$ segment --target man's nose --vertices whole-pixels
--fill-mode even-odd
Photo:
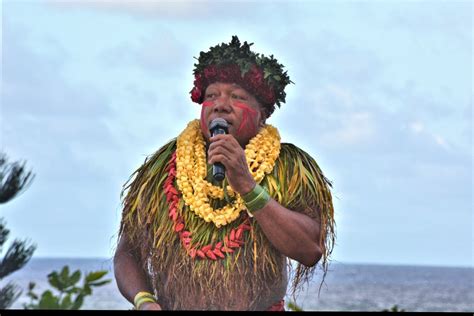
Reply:
[[[215,112],[226,112],[228,113],[232,111],[231,103],[230,102],[230,98],[225,96],[222,96],[215,100],[213,110]]]

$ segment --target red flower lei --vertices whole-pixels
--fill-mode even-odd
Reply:
[[[182,244],[187,251],[188,254],[194,259],[196,256],[200,258],[213,260],[224,259],[226,254],[233,253],[235,248],[241,247],[244,243],[243,239],[245,231],[251,230],[250,221],[248,216],[245,216],[243,221],[238,227],[231,230],[229,234],[225,236],[223,241],[220,241],[214,245],[211,244],[197,248],[192,245],[192,232],[185,230],[185,225],[183,217],[178,212],[178,203],[180,198],[180,194],[173,185],[176,174],[176,152],[174,152],[165,170],[168,172],[168,176],[165,181],[163,187],[165,193],[169,211],[169,217],[174,223],[174,230],[178,234]]]
[[[240,67],[235,64],[228,64],[223,66],[210,65],[203,70],[203,72],[195,75],[194,87],[191,91],[191,97],[192,101],[201,104],[204,99],[204,92],[208,85],[214,82],[233,82],[238,84],[261,100],[263,104],[272,104],[276,101],[273,89],[264,82],[264,75],[262,70],[254,64],[247,73],[242,77]]]

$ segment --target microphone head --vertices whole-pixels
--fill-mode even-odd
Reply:
[[[227,132],[228,128],[228,124],[226,120],[222,118],[215,118],[215,119],[211,121],[210,128],[209,126],[210,131],[212,131],[217,128],[221,128],[226,130]]]

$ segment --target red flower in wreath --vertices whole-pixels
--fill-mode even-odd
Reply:
[[[214,78],[217,74],[217,70],[215,65],[212,65],[204,69],[204,77],[207,79]]]
[[[240,82],[241,80],[240,70],[238,66],[234,64],[232,65],[227,65],[219,69],[218,74],[219,80],[223,82],[232,82],[232,81],[236,82]]]
[[[258,90],[263,83],[263,71],[255,66],[257,65],[252,65],[251,69],[245,74],[244,79],[244,80],[249,82],[254,88],[256,90]]]
[[[192,101],[197,103],[201,103],[201,95],[202,97],[201,89],[194,87],[191,91],[191,97]]]

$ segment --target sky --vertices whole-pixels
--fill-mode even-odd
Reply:
[[[190,100],[194,58],[211,46],[230,41],[232,35],[253,43],[252,50],[268,56],[272,54],[283,64],[294,84],[286,87],[287,100],[267,122],[277,127],[284,142],[294,143],[314,157],[326,176],[332,181],[337,234],[332,262],[451,266],[474,266],[473,256],[472,81],[473,4],[469,1],[182,1],[4,1],[2,5],[2,78],[0,120],[0,150],[6,153],[11,161],[23,161],[35,175],[34,181],[24,193],[0,208],[12,238],[29,239],[38,245],[34,257],[113,257],[121,213],[120,193],[122,186],[148,155],[182,131],[189,121],[199,117],[200,107]]]

